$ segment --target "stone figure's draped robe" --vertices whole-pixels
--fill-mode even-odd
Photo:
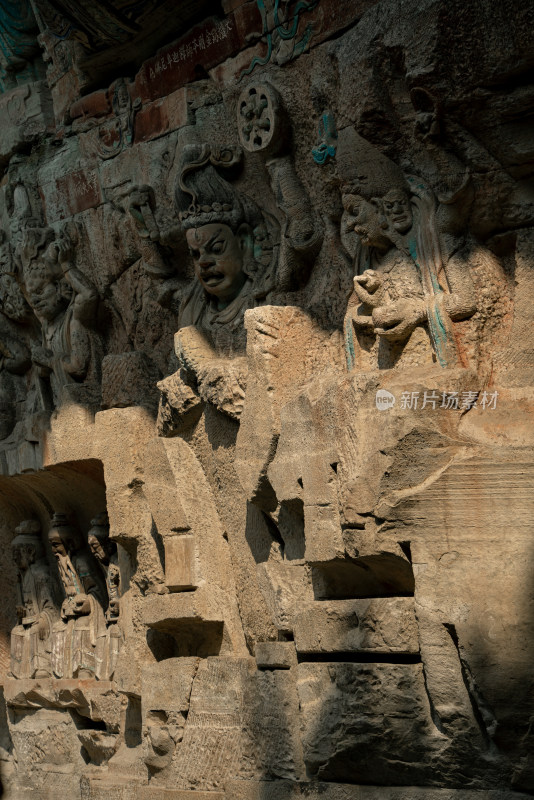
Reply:
[[[51,674],[50,634],[57,614],[51,593],[50,574],[48,566],[45,561],[38,561],[19,573],[19,602],[24,608],[24,618],[11,632],[11,673],[18,678],[33,678],[38,670]],[[39,636],[39,621],[47,628],[46,635],[42,640]]]
[[[87,562],[83,556],[75,555],[72,562],[68,556],[58,558],[58,567],[66,595],[62,610],[63,619],[56,624],[53,631],[52,662],[55,675],[60,678],[78,677],[80,670],[87,671],[97,677],[102,670],[101,662],[105,651],[106,627],[102,603],[97,586],[91,576]],[[87,597],[91,608],[88,614],[77,614],[76,605],[81,596]]]

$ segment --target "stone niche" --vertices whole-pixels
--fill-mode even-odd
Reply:
[[[118,0],[81,4],[65,0],[0,4],[0,573],[0,771],[6,800],[123,800],[525,800],[534,794],[533,726],[534,494],[534,110],[532,10],[528,3],[487,0],[222,0],[216,3]]]
[[[13,588],[2,607],[2,641],[3,695],[5,706],[3,747],[14,752],[20,745],[42,755],[36,760],[56,767],[63,756],[70,758],[73,765],[105,761],[114,750],[122,701],[114,689],[112,679],[123,638],[120,626],[120,578],[117,546],[109,539],[102,463],[95,458],[58,464],[48,469],[1,479],[2,550],[1,565],[4,584]],[[21,785],[32,780],[33,768],[29,764],[20,777]],[[42,781],[38,778],[33,791],[38,791]]]

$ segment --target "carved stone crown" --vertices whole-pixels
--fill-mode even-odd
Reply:
[[[234,209],[232,205],[227,203],[222,204],[220,203],[214,203],[210,205],[206,204],[202,205],[198,204],[191,204],[187,210],[180,212],[179,216],[181,221],[183,222],[192,217],[200,217],[207,214],[208,215],[232,212]]]
[[[230,183],[220,174],[221,170],[229,171],[240,164],[242,157],[242,149],[235,147],[217,149],[205,143],[188,145],[183,148],[180,171],[175,192],[175,200],[182,226],[187,229],[217,222],[226,224],[233,228],[245,220],[245,213],[238,193]]]

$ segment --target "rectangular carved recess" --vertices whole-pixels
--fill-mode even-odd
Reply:
[[[17,679],[24,683],[26,693],[30,681],[43,681],[51,683],[43,704],[54,706],[58,682],[79,679],[107,682],[112,679],[123,638],[120,622],[121,582],[116,543],[110,538],[102,463],[94,458],[84,461],[64,462],[35,473],[0,479],[1,501],[9,521],[5,528],[6,546],[4,554],[13,557],[11,569],[16,579],[12,584],[17,597],[7,597],[7,603],[16,607],[17,624],[11,631],[10,700],[15,703]]]

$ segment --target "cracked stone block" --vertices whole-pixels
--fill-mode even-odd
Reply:
[[[294,622],[295,643],[298,652],[321,653],[347,651],[377,653],[405,653],[416,654],[419,650],[417,622],[415,618],[413,598],[400,598],[396,597],[352,600],[328,600],[317,602],[296,614]]]

